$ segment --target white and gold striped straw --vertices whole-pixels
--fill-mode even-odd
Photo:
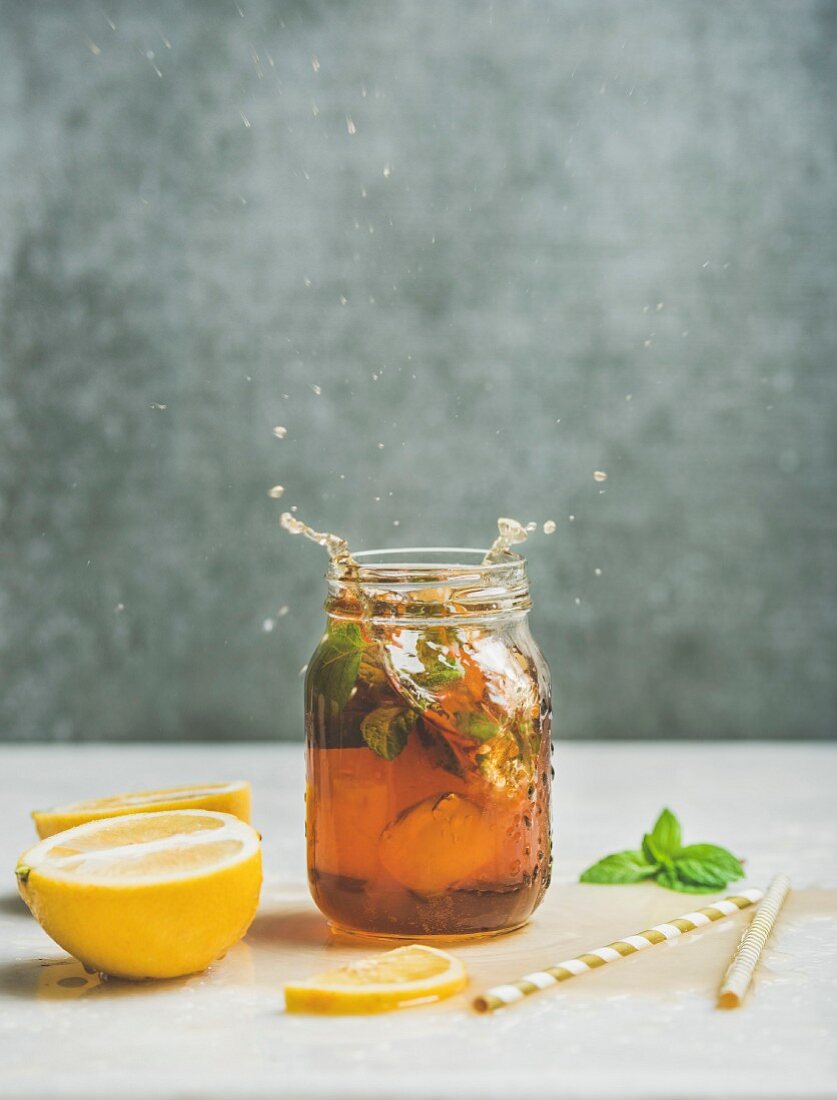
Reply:
[[[533,973],[528,974],[515,981],[493,987],[473,1001],[473,1007],[479,1012],[490,1012],[518,1001],[529,995],[662,942],[677,938],[684,933],[731,915],[757,902],[764,896],[761,890],[750,889],[718,901],[707,907],[687,913],[666,923],[654,927]]]
[[[780,873],[771,882],[760,905],[738,946],[720,987],[718,1005],[723,1008],[734,1008],[740,1005],[749,986],[766,943],[772,931],[777,917],[790,889],[790,881],[786,875]]]

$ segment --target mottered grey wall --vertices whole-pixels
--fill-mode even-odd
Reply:
[[[828,738],[833,731],[834,601],[835,194],[833,3],[722,2],[387,2],[3,2],[0,42],[0,737],[8,740],[300,738],[301,669],[322,629],[323,553],[278,530],[278,511],[294,503],[307,521],[347,534],[353,545],[486,545],[499,513],[558,525],[529,543],[535,632],[554,670],[557,735],[576,738]]]

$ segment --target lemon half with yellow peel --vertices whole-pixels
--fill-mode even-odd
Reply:
[[[201,809],[141,813],[88,823],[51,836],[20,856],[16,870],[20,895],[46,932],[62,947],[91,970],[134,980],[177,977],[203,970],[244,936],[255,914],[262,882],[260,836],[251,826],[228,814]]]
[[[251,786],[245,780],[224,783],[202,784],[127,793],[99,799],[71,803],[45,810],[32,812],[37,832],[42,839],[90,821],[143,812],[155,812],[184,809],[203,809],[232,814],[246,822],[250,822],[251,800]]]
[[[467,974],[461,961],[442,950],[425,945],[414,944],[395,949],[376,957],[363,959],[323,973],[304,981],[287,983],[284,988],[287,1011],[327,1014],[354,1014],[377,1013],[419,1003],[437,1001],[461,991],[467,983]]]

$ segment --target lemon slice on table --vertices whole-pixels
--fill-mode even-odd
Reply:
[[[421,1002],[437,1001],[460,991],[468,982],[463,963],[444,951],[428,946],[415,944],[398,948],[373,958],[367,958],[318,975],[305,981],[287,983],[284,988],[287,1011],[332,1014],[377,1013]]]
[[[42,839],[89,821],[142,812],[187,809],[203,809],[232,814],[246,822],[250,822],[251,788],[249,783],[240,780],[236,782],[192,785],[122,794],[100,799],[70,803],[47,810],[32,812],[37,832]]]
[[[22,855],[15,870],[20,894],[43,928],[60,946],[80,960],[88,969],[134,980],[175,977],[203,970],[243,936],[256,913],[262,877],[259,833],[230,814],[201,810],[181,810],[138,814],[90,822],[47,838]]]

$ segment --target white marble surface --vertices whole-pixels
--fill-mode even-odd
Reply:
[[[473,1015],[464,995],[442,1004],[374,1018],[319,1019],[284,1015],[280,981],[321,967],[324,955],[339,961],[357,949],[328,941],[322,922],[306,897],[302,825],[302,750],[295,746],[8,746],[0,749],[3,820],[0,859],[8,871],[0,896],[0,1094],[7,1100],[40,1097],[241,1100],[248,1098],[482,1100],[515,1096],[631,1098],[778,1097],[796,1100],[837,1096],[834,1035],[837,1030],[837,892],[837,764],[837,748],[823,745],[560,744],[556,749],[556,885],[528,931],[460,951],[476,980],[516,975],[526,951],[548,947],[547,964],[569,944],[639,931],[624,920],[672,917],[691,907],[690,900],[655,888],[570,887],[582,866],[608,851],[633,844],[664,802],[682,817],[688,839],[724,842],[747,857],[748,885],[763,885],[779,868],[789,872],[799,896],[771,944],[758,985],[741,1011],[716,1011],[710,992],[743,925],[697,932],[488,1017]],[[205,975],[176,982],[142,985],[81,983],[80,968],[45,936],[16,899],[12,870],[16,856],[33,841],[30,808],[124,789],[242,776],[254,782],[254,822],[264,834],[266,881],[260,912],[247,940]]]

